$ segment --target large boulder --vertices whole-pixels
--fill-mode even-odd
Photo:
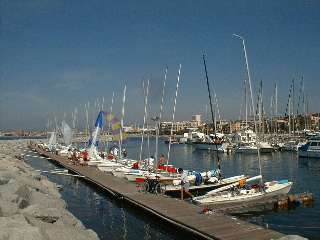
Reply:
[[[0,217],[0,239],[13,240],[21,240],[19,239],[28,240],[48,240],[41,233],[40,229],[38,227],[32,226],[30,225],[22,215],[12,215],[14,216],[6,217]]]
[[[27,216],[31,216],[43,222],[51,223],[55,223],[58,219],[62,217],[63,213],[63,209],[59,209],[51,207],[48,208],[48,207],[40,205],[32,205],[20,211],[25,215]]]
[[[69,239],[78,240],[98,240],[99,238],[95,232],[91,230],[82,230],[66,225],[57,227],[53,225],[46,224],[46,227],[42,226],[42,230],[49,238],[49,240],[57,240],[55,239],[64,240],[71,240]]]

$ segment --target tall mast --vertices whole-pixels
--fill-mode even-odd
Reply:
[[[255,118],[255,112],[253,100],[253,96],[251,84],[251,78],[249,66],[248,61],[246,49],[245,40],[242,36],[235,34],[232,35],[239,38],[242,40],[243,50],[244,51],[246,67],[248,80],[249,84],[249,88],[251,100],[251,108],[253,115],[254,124],[254,128],[255,132],[257,132],[257,128]]]
[[[300,85],[299,94],[298,98],[297,111],[296,110],[297,118],[300,114],[302,117],[302,113],[303,111],[302,109],[300,113],[300,108],[303,108],[302,103],[303,97],[304,87],[303,80],[303,76],[301,76]],[[301,127],[300,125],[299,123],[299,127]]]
[[[294,108],[295,104],[295,82],[293,77],[292,84],[293,88],[292,95],[292,105],[293,121],[292,125],[293,131],[293,136],[295,136],[295,112]]]
[[[177,80],[175,96],[174,101],[173,113],[172,118],[172,125],[170,133],[169,142],[168,150],[167,161],[167,165],[168,165],[170,157],[171,143],[172,136],[173,132],[173,128],[175,117],[176,104],[178,91],[179,87],[180,77],[181,69],[181,65],[180,63],[179,67]]]
[[[86,138],[90,137],[89,136],[89,116],[88,109],[88,105],[85,104],[85,108],[86,120],[86,131],[85,135],[86,133]]]
[[[126,84],[125,84],[123,92],[122,110],[121,117],[120,135],[119,146],[119,158],[123,157],[122,156],[122,149],[123,135],[122,130],[123,132],[124,120],[124,115],[126,96]]]
[[[208,92],[210,106],[211,114],[212,124],[213,124],[215,139],[216,137],[215,119],[213,112],[212,101],[211,96],[211,92],[208,77],[206,63],[205,56],[203,53],[203,60],[205,71],[206,80]],[[219,157],[217,144],[215,144],[216,150],[217,163],[219,171],[219,178],[221,175],[221,168],[220,159]]]
[[[277,125],[278,121],[277,123],[278,111],[278,95],[277,84],[275,84],[275,120],[276,118],[275,127],[276,134],[278,131],[278,123]]]
[[[113,111],[114,95],[114,90],[112,93],[111,105],[110,107],[109,120],[108,118],[109,122],[107,132],[107,138],[108,138],[106,143],[106,147],[108,151],[109,143],[109,132],[111,128],[111,124]]]
[[[147,110],[148,99],[149,89],[149,79],[148,79],[146,88],[145,90],[144,81],[143,84],[143,91],[145,95],[144,104],[144,114],[143,123],[141,139],[140,151],[139,158],[140,162],[142,159],[142,155],[144,139],[145,126],[146,122]]]
[[[303,99],[304,113],[304,129],[307,130],[307,119],[306,104],[306,95],[307,94],[303,93]]]
[[[245,81],[244,85],[245,83],[244,89],[245,87],[245,129],[249,128],[248,127],[248,116],[247,101],[247,80],[245,77]]]
[[[211,114],[212,123],[213,125],[214,135],[216,135],[215,120],[213,109],[212,102],[210,87],[208,77],[206,63],[205,56],[203,53],[203,59],[205,71],[206,80],[208,93],[210,106]]]
[[[207,136],[208,134],[208,106],[206,103],[205,110],[205,117],[206,131]]]
[[[162,118],[162,114],[163,108],[164,97],[166,82],[168,67],[166,67],[165,71],[163,84],[162,91],[161,102],[160,107],[159,118],[157,119],[156,117],[156,120],[155,118],[157,127],[156,132],[156,146],[155,157],[156,167],[158,164],[158,146],[160,126]]]
[[[241,36],[236,34],[232,34],[236,37],[240,38],[242,41],[243,48],[246,62],[247,75],[248,77],[250,91],[252,110],[253,114],[254,126],[255,131],[257,134],[257,126],[255,116],[254,105],[253,101],[253,97],[251,83],[250,71],[248,61],[246,49],[245,43],[245,39]],[[258,147],[258,151],[259,169],[260,174],[262,177],[261,163],[260,152],[259,145]],[[261,182],[262,184],[263,180],[261,177]],[[258,142],[258,138],[257,136],[257,140]],[[258,143],[257,144],[258,146]]]
[[[291,136],[291,96],[289,97],[288,112],[288,124],[289,132],[289,136]]]
[[[274,101],[275,97],[276,96],[272,95],[270,101],[270,128],[268,128],[268,132],[271,133],[273,132],[273,128],[274,128],[273,124],[274,116]]]

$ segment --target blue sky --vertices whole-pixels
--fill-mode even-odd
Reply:
[[[164,75],[164,68],[169,66],[164,119],[171,119],[178,65],[182,63],[181,82],[177,103],[176,120],[190,120],[192,114],[203,113],[208,100],[201,57],[204,51],[207,56],[207,63],[209,78],[219,99],[221,117],[225,119],[238,118],[243,94],[242,83],[246,75],[241,41],[231,36],[236,32],[246,38],[248,55],[255,95],[259,81],[263,80],[265,103],[267,113],[274,85],[278,83],[279,95],[279,112],[284,113],[292,78],[296,78],[296,89],[303,74],[305,81],[305,87],[310,98],[310,111],[319,111],[320,93],[319,69],[320,57],[320,1],[257,1],[213,1],[209,0],[193,1],[136,1],[28,0],[0,0],[1,25],[0,46],[0,129],[24,128],[29,129],[43,129],[48,119],[55,117],[60,121],[65,113],[66,120],[70,122],[71,112],[77,107],[80,113],[79,120],[83,121],[83,105],[88,102],[93,106],[95,101],[104,99],[108,111],[111,101],[112,90],[116,95],[115,109],[119,114],[123,87],[126,82],[128,89],[125,122],[142,122],[144,109],[143,102],[142,81],[151,78],[150,115],[155,115],[159,108],[162,82]]]

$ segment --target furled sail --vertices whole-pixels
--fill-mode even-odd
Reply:
[[[65,145],[67,145],[67,146],[71,144],[72,138],[72,130],[68,124],[64,121],[62,121],[62,126],[61,128],[62,132]]]

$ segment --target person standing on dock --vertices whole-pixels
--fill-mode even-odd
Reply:
[[[183,169],[181,168],[179,168],[178,171],[179,174],[181,174],[181,200],[185,199],[184,198],[184,193],[186,193],[189,197],[193,198],[193,196],[189,191],[190,184],[189,181],[187,171],[183,171]]]
[[[160,157],[158,165],[158,167],[160,170],[162,166],[163,167],[166,163],[166,160],[164,154],[161,154]]]
[[[85,149],[82,153],[83,161],[88,161],[88,151]]]

